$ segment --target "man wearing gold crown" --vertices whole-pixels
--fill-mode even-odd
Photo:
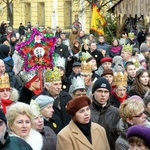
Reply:
[[[129,44],[126,44],[125,46],[124,44],[122,50],[121,55],[123,59],[123,61],[124,67],[125,65],[128,61],[132,61],[132,52],[133,46]]]
[[[69,122],[71,119],[71,118],[66,111],[66,109],[65,107],[67,103],[71,98],[71,96],[66,92],[61,89],[62,87],[61,74],[60,70],[56,67],[55,67],[52,69],[47,68],[44,73],[44,85],[45,87],[43,91],[38,95],[33,97],[32,99],[35,99],[37,96],[42,95],[47,95],[54,98],[54,103],[53,107],[54,111],[54,115],[55,115],[60,118],[63,125],[64,126],[66,126]],[[54,118],[52,116],[52,119],[56,119]]]

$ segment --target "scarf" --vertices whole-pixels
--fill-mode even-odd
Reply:
[[[121,50],[121,46],[112,46],[111,48],[111,52],[116,53],[120,51]]]
[[[122,98],[116,95],[115,91],[114,94],[114,95],[121,104],[127,97],[127,94],[125,94]]]
[[[6,106],[8,106],[12,104],[13,102],[13,101],[8,99],[8,100],[1,99],[1,103],[3,112],[6,114]]]
[[[82,124],[78,122],[75,122],[75,123],[81,131],[86,137],[90,143],[92,143],[91,138],[91,131],[90,133],[91,129],[90,131],[91,125],[91,120],[90,122],[86,124]]]
[[[37,95],[41,93],[41,89],[37,89],[32,91],[35,95]]]

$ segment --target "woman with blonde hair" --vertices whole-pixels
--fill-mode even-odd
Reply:
[[[119,108],[119,111],[121,118],[117,126],[117,130],[119,135],[118,139],[116,141],[115,146],[115,150],[125,150],[129,149],[129,146],[126,135],[127,133],[128,128],[134,125],[138,125],[150,127],[150,123],[146,120],[145,107],[145,106],[142,100],[133,98],[130,98],[122,102]]]
[[[43,141],[42,137],[39,132],[38,132],[33,129],[32,128],[33,115],[32,110],[30,106],[24,103],[19,102],[11,106],[9,110],[6,115],[8,123],[8,126],[10,131],[10,135],[19,137],[25,140],[33,149],[34,150],[41,150],[43,145]]]

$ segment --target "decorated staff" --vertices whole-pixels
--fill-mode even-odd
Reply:
[[[51,34],[52,35],[44,34],[44,35],[41,33],[35,28],[33,28],[32,32],[29,38],[29,39],[24,42],[20,43],[16,45],[16,49],[20,54],[23,57],[24,61],[24,67],[25,71],[29,71],[38,69],[40,76],[41,82],[42,80],[42,69],[48,68],[52,68],[53,66],[53,57],[54,47],[56,42],[56,38],[51,36],[53,35]],[[42,81],[41,83],[41,88],[42,86]]]

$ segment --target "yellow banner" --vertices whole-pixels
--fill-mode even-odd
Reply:
[[[91,30],[93,30],[99,33],[100,34],[104,34],[103,27],[104,26],[106,25],[106,22],[104,18],[100,12],[95,4],[94,3],[92,7],[92,11],[91,26]]]

